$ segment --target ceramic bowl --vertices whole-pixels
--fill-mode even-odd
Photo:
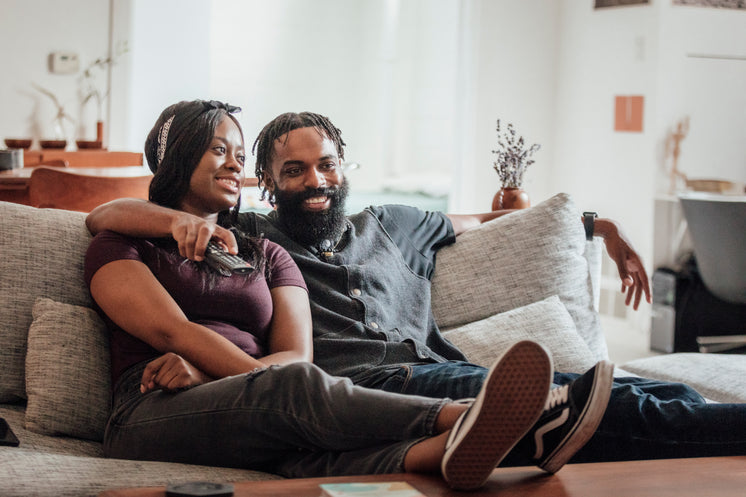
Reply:
[[[46,149],[65,149],[67,142],[66,140],[40,140],[40,144],[41,148]]]
[[[101,149],[102,147],[102,142],[100,141],[95,141],[77,140],[76,143],[78,149]]]
[[[5,139],[4,141],[6,145],[9,149],[26,149],[30,148],[32,141],[31,139]]]

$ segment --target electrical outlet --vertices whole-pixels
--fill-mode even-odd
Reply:
[[[66,51],[61,51],[57,52],[49,53],[49,71],[54,74],[73,74],[79,71],[79,58],[77,53]]]

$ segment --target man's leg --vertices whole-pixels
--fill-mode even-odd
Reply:
[[[431,363],[409,364],[396,367],[382,374],[377,374],[375,379],[360,384],[364,386],[390,392],[438,398],[449,398],[454,399],[473,398],[477,396],[487,376],[488,369],[471,363],[455,361],[440,363]]]
[[[708,456],[746,455],[746,404],[709,404],[695,391],[686,385],[638,378],[615,378],[607,410],[596,433],[586,445],[572,458],[571,462],[586,462]],[[564,384],[574,379],[577,375],[555,374],[554,383]]]
[[[548,397],[543,415],[528,433],[507,456],[503,465],[528,465],[535,464],[549,472],[557,472],[567,461],[593,434],[601,419],[607,404],[612,382],[613,366],[604,360],[583,375],[575,375],[568,379],[566,388],[556,387]],[[426,396],[441,395],[454,399],[475,397],[479,392],[487,375],[487,369],[468,363],[454,361],[442,363],[406,365],[390,372],[376,383],[371,383],[372,387],[405,394]],[[511,378],[505,378],[505,382],[511,382]]]

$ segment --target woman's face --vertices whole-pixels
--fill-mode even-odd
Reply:
[[[244,176],[244,167],[245,155],[243,138],[238,127],[230,117],[224,117],[217,127],[211,142],[191,176],[189,189],[181,204],[181,210],[201,217],[216,220],[218,213],[234,206],[238,201]]]

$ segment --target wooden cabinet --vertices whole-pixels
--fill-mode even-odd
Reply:
[[[85,167],[94,167],[98,168],[107,167],[140,166],[143,164],[143,154],[139,152],[125,152],[102,150],[90,150],[70,151],[47,149],[45,150],[28,150],[24,152],[24,167],[28,167],[40,165],[49,165],[62,166],[65,162],[68,167],[80,168]]]

